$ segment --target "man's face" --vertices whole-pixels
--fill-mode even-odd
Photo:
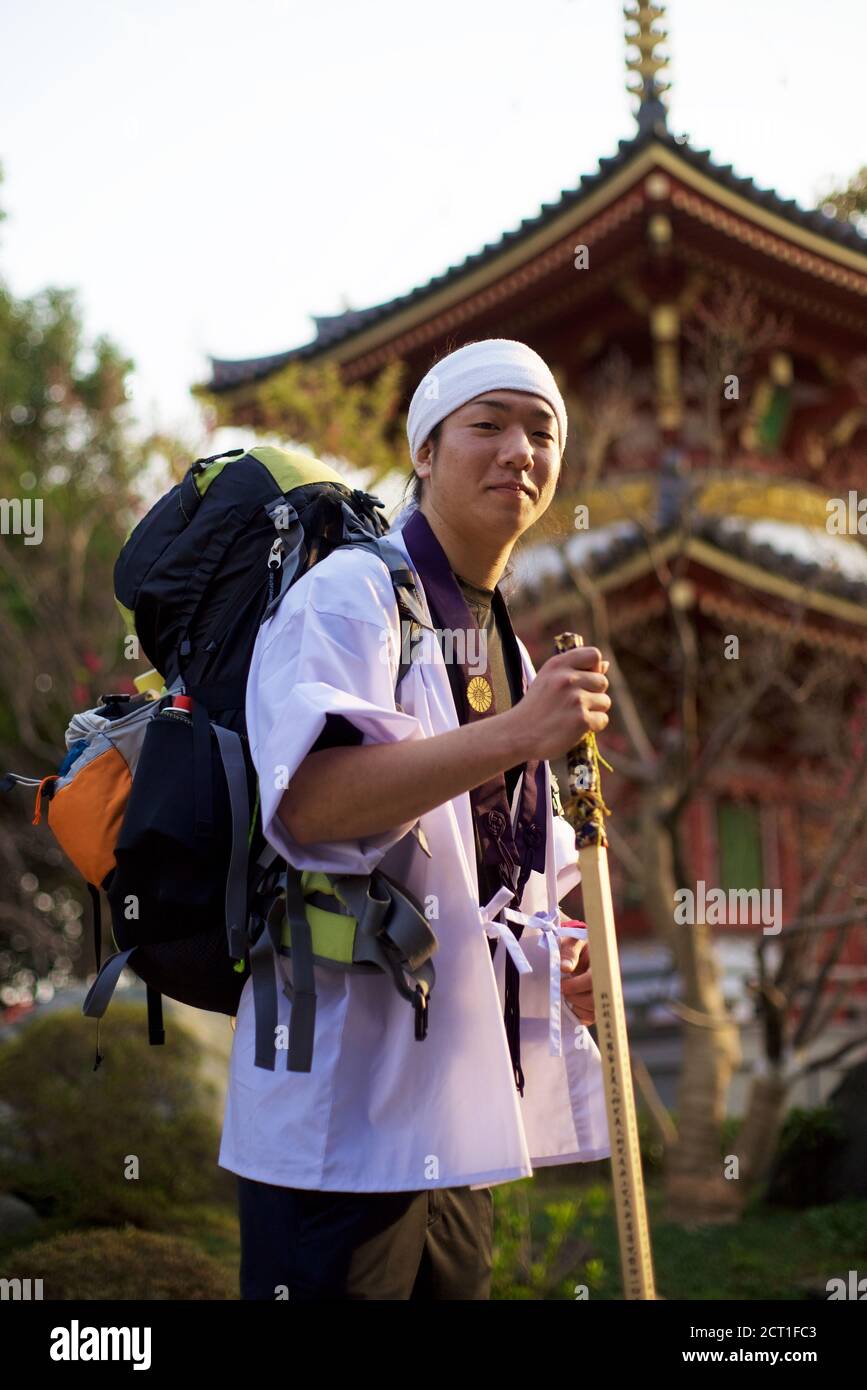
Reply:
[[[459,532],[477,532],[480,526],[498,542],[514,541],[548,509],[556,487],[560,468],[560,450],[557,420],[550,406],[539,396],[511,389],[486,391],[448,416],[443,422],[438,444],[428,439],[419,451],[415,470],[426,480],[425,493],[428,503]]]

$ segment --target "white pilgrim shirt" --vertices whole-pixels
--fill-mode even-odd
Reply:
[[[384,562],[368,552],[350,547],[328,555],[295,583],[257,635],[248,679],[245,709],[251,754],[259,777],[263,829],[268,842],[299,869],[366,874],[378,866],[408,887],[423,904],[434,894],[439,916],[427,909],[438,944],[426,1039],[414,1037],[414,1010],[387,975],[351,973],[314,964],[317,999],[312,1071],[288,1072],[282,1050],[273,1071],[254,1066],[255,1030],[252,983],[248,978],[239,1002],[218,1165],[250,1179],[297,1188],[359,1192],[493,1185],[531,1176],[535,1167],[596,1160],[611,1154],[599,1050],[590,1034],[563,1002],[560,1009],[561,1055],[551,1055],[548,948],[542,932],[525,930],[519,943],[533,969],[520,980],[522,1095],[516,1089],[504,1021],[506,946],[500,939],[493,961],[479,903],[469,793],[463,793],[420,817],[431,855],[425,855],[408,823],[363,839],[297,845],[276,813],[286,785],[324,728],[327,713],[342,715],[362,732],[364,744],[428,738],[460,726],[439,643],[425,643],[425,660],[413,663],[394,702],[401,632],[391,580]],[[573,830],[553,809],[546,763],[547,862],[545,875],[531,870],[518,910],[528,914],[553,908],[580,880]],[[289,1025],[292,1003],[278,987],[278,1025]],[[392,527],[388,537],[409,561],[400,528]],[[528,651],[518,641],[529,682],[536,675]],[[363,786],[347,786],[346,797],[364,796]],[[522,784],[519,778],[513,797],[513,820]]]

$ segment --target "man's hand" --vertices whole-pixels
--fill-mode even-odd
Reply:
[[[520,702],[497,716],[517,730],[514,746],[522,751],[524,760],[531,758],[549,760],[564,756],[587,732],[602,733],[608,725],[612,701],[608,693],[607,665],[598,648],[579,645],[547,659],[529,685]]]
[[[589,953],[589,942],[566,936],[560,940],[561,973],[561,993],[569,1008],[582,1024],[589,1025],[595,1023],[595,1016]],[[566,921],[562,925],[573,925],[572,921]]]

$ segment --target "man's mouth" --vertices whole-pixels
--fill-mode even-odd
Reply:
[[[521,493],[530,497],[531,495],[530,491],[523,483],[515,483],[492,485],[491,490],[503,490],[512,492]]]

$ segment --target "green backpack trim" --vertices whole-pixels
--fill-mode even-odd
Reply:
[[[328,465],[309,454],[263,445],[249,449],[248,454],[258,460],[268,471],[281,491],[286,494],[297,487],[313,483],[329,482],[346,488],[346,480]]]
[[[419,900],[377,868],[367,875],[325,874],[318,871],[301,871],[288,865],[279,869],[261,907],[262,929],[250,951],[255,1027],[255,1066],[274,1070],[278,1053],[285,1045],[278,1031],[277,971],[282,977],[283,991],[292,1001],[285,1061],[288,1071],[311,1071],[316,1017],[315,962],[351,971],[378,971],[390,976],[398,991],[414,1007],[416,1040],[427,1036],[429,998],[436,976],[431,958],[439,945]],[[265,868],[283,861],[269,848],[261,861]],[[286,975],[283,956],[292,958],[292,980]],[[329,909],[328,903],[336,901],[344,911]]]
[[[308,901],[308,894],[317,892],[336,897],[347,908],[346,902],[327,875],[318,871],[302,871],[301,876],[301,887],[305,900],[305,914],[311,930],[313,957],[325,963],[336,963],[347,966],[353,963],[353,947],[357,922],[355,917],[328,910]],[[292,944],[291,927],[287,915],[284,920],[281,936],[282,945],[291,949]]]

